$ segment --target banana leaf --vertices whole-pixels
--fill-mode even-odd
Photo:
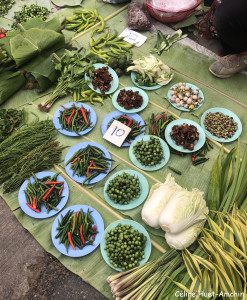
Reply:
[[[31,28],[22,33],[17,34],[16,36],[10,39],[10,47],[12,56],[16,63],[17,67],[18,67],[27,62],[41,53],[55,46],[61,46],[64,42],[64,36],[52,30],[48,29]]]
[[[0,74],[0,105],[7,100],[10,96],[16,92],[25,84],[26,80],[23,74],[19,71],[15,72],[7,72]]]
[[[79,6],[81,4],[82,0],[72,0],[68,1],[64,0],[57,0],[53,1],[54,4],[60,7]]]

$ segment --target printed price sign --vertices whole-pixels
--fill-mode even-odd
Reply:
[[[121,146],[130,132],[131,130],[131,128],[116,120],[115,119],[109,128],[104,135],[103,138],[114,144],[119,147],[121,147]]]
[[[135,46],[139,47],[146,41],[147,37],[135,31],[131,30],[127,28],[118,36],[120,37],[124,37],[124,41],[128,42],[132,44],[135,44]]]

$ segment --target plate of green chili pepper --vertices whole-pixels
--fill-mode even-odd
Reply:
[[[81,257],[86,255],[90,253],[96,249],[100,243],[104,230],[104,223],[102,218],[98,211],[91,207],[86,205],[75,205],[66,208],[57,216],[53,223],[51,233],[52,240],[54,245],[58,251],[65,255],[72,257]]]
[[[170,151],[168,146],[165,141],[160,138],[156,136],[150,135],[146,135],[137,138],[133,141],[129,149],[129,155],[130,159],[134,165],[143,170],[148,171],[154,171],[160,169],[166,165],[169,160],[170,156]]]
[[[142,89],[149,90],[154,90],[158,89],[162,87],[163,86],[158,84],[150,85],[151,86],[146,85],[142,82],[141,81],[141,80],[136,77],[139,75],[135,74],[137,73],[132,71],[131,74],[131,79],[134,84],[138,87]],[[138,81],[139,80],[140,80],[139,82],[143,84],[139,84]]]
[[[242,125],[241,121],[238,116],[231,111],[224,108],[214,107],[204,112],[201,118],[201,125],[207,136],[217,141],[222,143],[227,142],[231,142],[237,139],[241,135],[242,131]]]
[[[124,114],[120,111],[114,111],[112,112],[106,116],[102,123],[101,128],[102,134],[104,135],[114,120],[118,120],[133,129],[131,131],[122,145],[122,146],[126,147],[130,146],[131,142],[138,136],[141,136],[145,134],[145,129],[146,125],[143,119],[137,114],[136,113],[132,114]]]
[[[127,219],[119,220],[112,223],[106,228],[104,232],[101,240],[100,247],[101,253],[106,263],[112,268],[119,271],[130,269],[136,266],[141,265],[148,261],[150,256],[152,247],[150,237],[148,233],[144,227],[137,222]],[[125,247],[121,247],[122,244]]]
[[[122,170],[117,172],[110,177],[105,184],[104,189],[104,197],[107,202],[113,207],[120,210],[127,210],[132,209],[140,205],[145,200],[147,196],[149,191],[149,187],[147,179],[139,172],[134,170]]]
[[[74,180],[79,183],[84,184],[92,184],[97,182],[101,180],[110,172],[112,159],[108,151],[101,145],[97,143],[91,142],[84,142],[76,145],[71,148],[66,155],[64,163],[67,174]]]
[[[69,190],[68,186],[66,182],[61,175],[51,172],[40,172],[35,174],[25,181],[20,188],[18,196],[19,203],[22,210],[28,215],[32,217],[41,219],[46,218],[53,216],[63,209],[63,208],[67,202],[69,194]]]
[[[100,63],[96,63],[95,65],[94,63],[95,70],[97,70],[104,67],[108,67],[108,71],[112,77],[113,78],[111,82],[110,83],[110,88],[109,90],[104,92],[104,94],[110,94],[112,93],[118,88],[119,84],[119,79],[117,74],[112,68],[105,64]],[[91,89],[100,94],[102,94],[98,86],[96,89],[93,86],[93,82],[92,84],[93,78],[85,74],[85,80],[89,81],[88,82],[88,85]]]
[[[71,102],[60,106],[55,113],[53,117],[53,122],[56,129],[61,133],[68,136],[80,136],[85,134],[92,130],[96,124],[97,118],[95,111],[88,105],[84,103],[76,102],[76,104]]]

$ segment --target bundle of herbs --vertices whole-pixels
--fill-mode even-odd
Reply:
[[[8,109],[9,110],[4,109],[0,109],[0,143],[2,142],[14,132],[17,130],[24,120],[24,117],[26,114],[24,110]]]
[[[96,55],[90,52],[84,52],[84,54],[79,53],[79,51],[72,51],[66,50],[65,53],[61,59],[59,57],[55,56],[59,62],[55,64],[55,69],[62,73],[58,79],[58,83],[55,89],[50,97],[46,101],[42,103],[38,106],[41,111],[48,112],[55,101],[64,96],[70,93],[75,96],[76,100],[80,100],[80,96],[83,91],[88,90],[88,86],[84,76],[88,72],[91,78],[95,69],[93,64],[102,60]]]

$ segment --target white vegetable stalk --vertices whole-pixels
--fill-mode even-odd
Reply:
[[[150,226],[155,228],[159,228],[160,227],[159,222],[159,217],[162,211],[167,204],[170,199],[174,194],[176,192],[182,189],[182,187],[175,183],[175,181],[171,174],[169,173],[164,184],[159,184],[161,183],[156,184],[152,187],[150,191],[149,196],[144,205],[142,211],[142,218],[144,222]]]
[[[206,202],[202,196],[204,194],[197,189],[193,189],[192,191],[183,190],[179,192],[174,194],[163,210],[159,217],[159,223],[162,229],[168,233],[172,233],[175,234],[183,231],[198,222],[205,220],[208,213],[208,209],[206,206]]]

